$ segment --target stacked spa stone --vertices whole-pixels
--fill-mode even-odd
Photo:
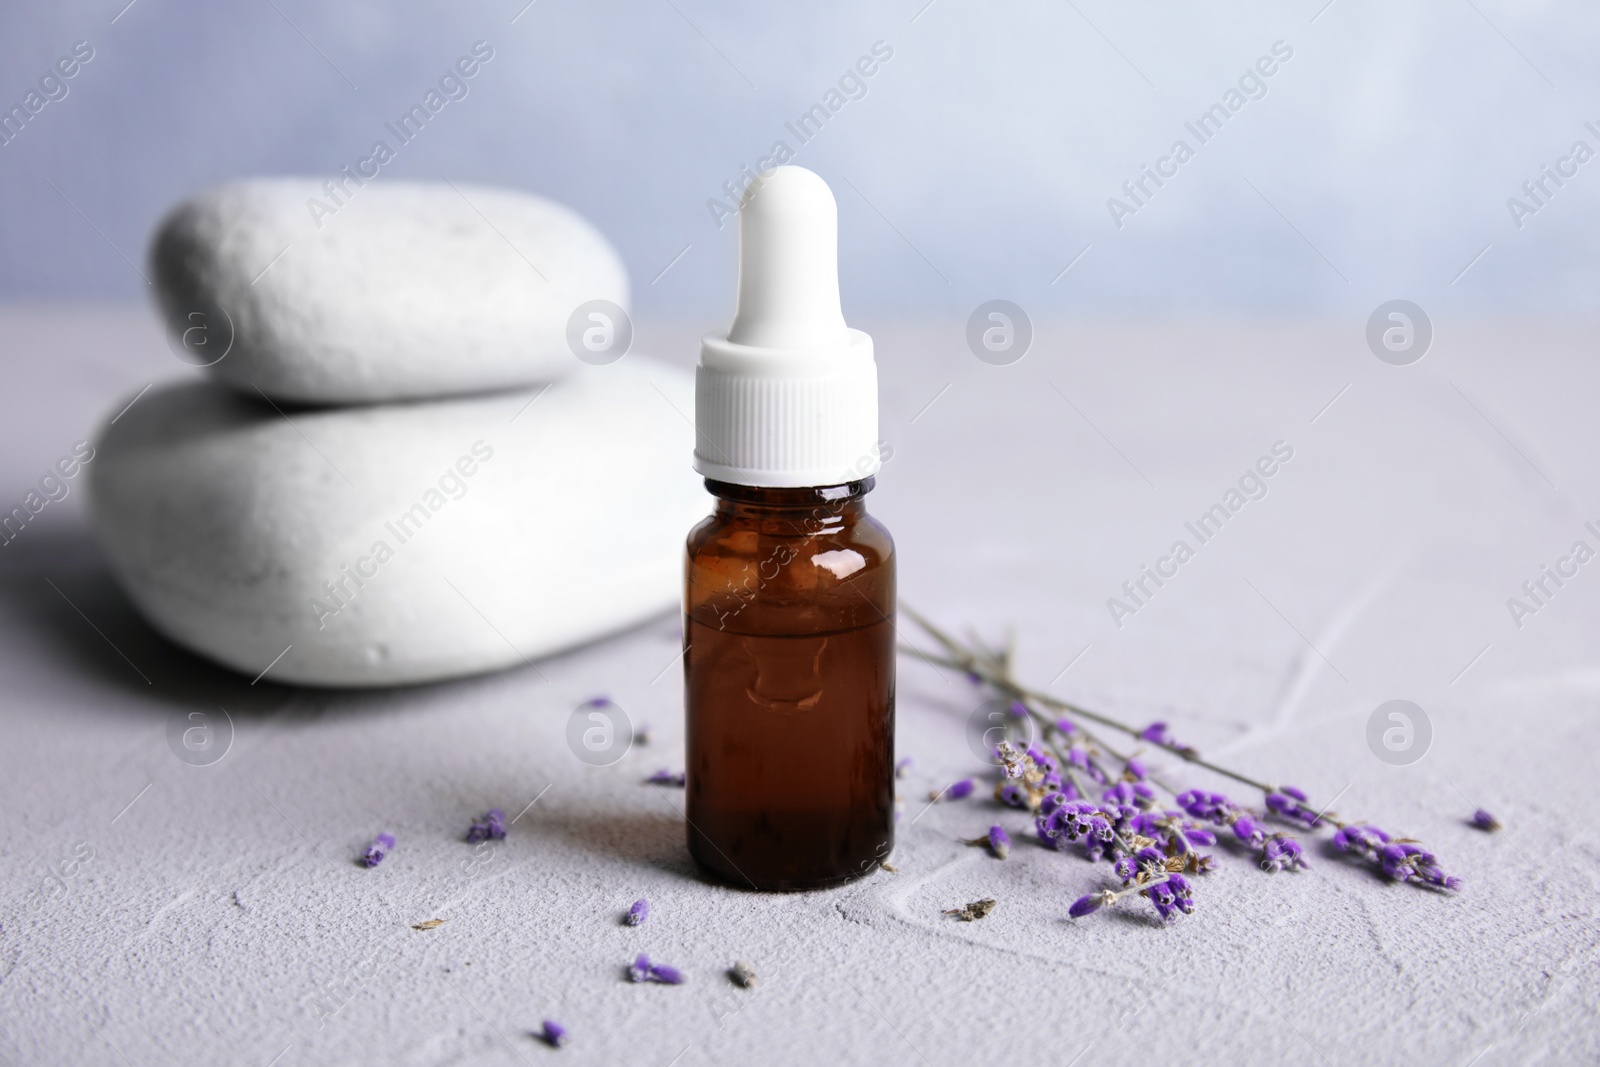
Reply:
[[[635,355],[605,363],[578,360],[567,334],[576,311],[594,301],[627,304],[627,277],[616,253],[592,226],[560,205],[525,194],[465,186],[387,183],[346,190],[336,214],[307,212],[307,201],[329,195],[309,180],[272,180],[234,184],[181,203],[159,228],[150,257],[160,304],[175,348],[208,375],[153,389],[100,429],[90,488],[95,525],[117,576],[147,618],[171,639],[253,677],[269,666],[273,681],[334,686],[406,684],[510,666],[627,627],[678,602],[683,533],[706,512],[706,497],[691,470],[693,386],[689,374]],[[601,348],[625,323],[579,315]]]

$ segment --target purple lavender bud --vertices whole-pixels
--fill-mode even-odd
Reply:
[[[913,759],[910,757],[905,757],[897,762],[895,769],[895,778],[903,778],[908,772],[913,765]]]
[[[1178,836],[1186,838],[1190,844],[1201,847],[1210,847],[1215,845],[1217,841],[1216,835],[1208,830],[1197,828],[1189,828],[1185,827]]]
[[[1185,915],[1193,912],[1195,906],[1192,897],[1192,888],[1189,882],[1180,874],[1175,873],[1168,876],[1167,885],[1172,891],[1176,905]]]
[[[650,978],[652,966],[650,959],[646,954],[640,953],[629,967],[628,971],[630,980],[635,983],[647,982]]]
[[[1137,850],[1133,858],[1139,868],[1159,868],[1164,869],[1164,862],[1165,858],[1162,852],[1155,848],[1148,847]]]
[[[1268,793],[1265,797],[1266,806],[1275,814],[1286,820],[1298,822],[1310,828],[1316,826],[1320,819],[1320,814],[1298,802],[1305,797],[1302,792],[1286,786],[1284,792]]]
[[[394,848],[396,842],[394,836],[388,833],[380,833],[369,846],[363,856],[363,861],[366,867],[371,868],[378,866],[390,850]]]
[[[1076,725],[1064,718],[1060,718],[1055,721],[1054,725],[1061,733],[1070,735],[1077,730]]]
[[[1126,763],[1126,772],[1136,780],[1142,780],[1146,778],[1148,774],[1145,764],[1136,758],[1130,758]]]
[[[954,783],[947,788],[945,795],[950,799],[963,799],[971,795],[975,789],[975,783],[973,779],[967,778]]]
[[[1102,800],[1109,804],[1122,805],[1132,805],[1135,795],[1131,784],[1123,780],[1102,793]]]
[[[1479,808],[1474,813],[1470,823],[1475,827],[1488,832],[1496,832],[1503,826],[1494,816],[1485,809]]]
[[[966,677],[969,683],[975,686],[983,685],[983,680],[981,676],[975,672],[971,671],[966,671]]]
[[[1307,802],[1308,798],[1307,794],[1296,787],[1290,786],[1280,786],[1280,791],[1300,802]]]
[[[1030,807],[1030,801],[1027,789],[1017,782],[1005,782],[1000,785],[996,795],[999,800],[1008,806],[1025,810]]]
[[[1019,719],[1028,717],[1028,710],[1026,705],[1020,700],[1013,700],[1008,707],[1009,714]]]
[[[631,926],[637,926],[641,924],[648,918],[650,911],[649,901],[643,897],[632,904],[624,919],[625,924]]]
[[[997,858],[1003,860],[1007,858],[1010,850],[1011,840],[1006,831],[1000,825],[992,825],[988,833],[989,848]]]
[[[1096,911],[1107,902],[1108,893],[1092,893],[1081,897],[1072,904],[1069,909],[1069,916],[1075,919],[1082,918]]]
[[[664,768],[657,771],[645,780],[647,784],[682,787],[686,784],[686,772],[673,772]]]
[[[560,1048],[568,1042],[568,1033],[565,1027],[551,1020],[543,1020],[541,1031],[539,1035],[540,1039],[553,1048]]]
[[[1172,743],[1168,730],[1168,724],[1163,721],[1156,721],[1147,726],[1139,735],[1144,740],[1157,745],[1167,745]]]
[[[1124,856],[1116,860],[1114,867],[1115,874],[1126,884],[1132,881],[1137,873],[1137,864],[1132,857]]]
[[[506,835],[506,829],[503,820],[503,810],[491,808],[482,819],[476,820],[471,824],[466,836],[466,842],[476,843],[491,839],[503,839]]]
[[[1170,884],[1170,875],[1168,880],[1151,886],[1144,892],[1163,921],[1173,921],[1178,915],[1177,897]]]
[[[1270,873],[1282,870],[1291,870],[1309,866],[1304,862],[1302,849],[1299,843],[1289,838],[1275,838],[1265,841],[1260,867]]]
[[[1253,847],[1262,847],[1266,837],[1266,832],[1254,818],[1248,815],[1241,815],[1232,825],[1233,832],[1240,840]]]
[[[609,697],[601,695],[590,699],[584,702],[581,706],[584,707],[598,708],[607,706],[612,703]]]
[[[676,968],[668,965],[654,964],[649,969],[649,980],[664,984],[682,984],[686,979],[684,974]]]

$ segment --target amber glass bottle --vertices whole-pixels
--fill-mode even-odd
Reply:
[[[687,809],[689,850],[703,867],[733,884],[761,890],[797,890],[835,885],[870,872],[891,853],[893,838],[895,564],[891,536],[865,510],[864,496],[874,485],[871,477],[843,485],[803,488],[758,488],[708,480],[707,487],[718,499],[715,512],[688,535],[684,629],[687,726]]]

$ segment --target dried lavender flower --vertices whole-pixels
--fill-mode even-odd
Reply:
[[[1496,832],[1502,829],[1502,823],[1494,816],[1485,809],[1479,808],[1474,813],[1471,819],[1471,824],[1477,828],[1489,832]]]
[[[974,779],[966,778],[952,784],[943,790],[930,792],[930,800],[936,801],[943,798],[954,799],[963,799],[971,795],[975,789]]]
[[[1011,843],[1010,837],[1004,829],[998,825],[993,825],[986,834],[965,842],[970,846],[979,846],[988,848],[996,858],[1003,860],[1008,857]]]
[[[686,773],[681,771],[676,773],[664,768],[657,771],[646,779],[646,783],[650,784],[679,787],[684,787],[686,783]]]
[[[637,926],[641,924],[649,917],[650,907],[648,900],[644,898],[640,898],[631,905],[623,920],[626,925]]]
[[[491,839],[503,839],[506,835],[503,810],[496,808],[488,811],[482,819],[476,820],[471,824],[466,836],[466,842],[476,843]]]
[[[737,961],[728,973],[731,979],[740,986],[747,989],[754,988],[758,983],[757,974],[749,964],[743,961]]]
[[[972,902],[960,908],[943,910],[942,914],[956,916],[960,921],[971,922],[986,917],[997,906],[997,901],[993,898],[985,898]]]
[[[1266,794],[1265,803],[1268,809],[1285,820],[1299,823],[1309,828],[1314,828],[1319,824],[1321,814],[1304,805],[1308,798],[1304,792],[1292,786],[1280,786],[1279,791]]]
[[[388,833],[380,833],[366,850],[363,856],[363,861],[366,867],[371,868],[378,866],[396,843],[393,835]]]
[[[544,1020],[540,1031],[537,1037],[553,1048],[559,1048],[565,1045],[569,1039],[567,1029],[560,1024],[551,1020]]]
[[[681,984],[686,980],[686,976],[674,966],[656,964],[650,967],[650,980],[664,984]]]
[[[653,964],[646,954],[640,953],[628,968],[629,978],[633,983],[654,982],[665,984],[681,984],[686,980],[684,974],[676,968],[667,965]]]
[[[1139,735],[1143,740],[1160,745],[1167,745],[1172,743],[1168,725],[1165,721],[1156,721],[1148,725]]]
[[[1069,916],[1075,919],[1085,917],[1104,906],[1115,904],[1118,895],[1113,891],[1106,890],[1092,893],[1079,898],[1069,907]]]

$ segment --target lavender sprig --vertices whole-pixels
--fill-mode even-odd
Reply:
[[[1307,794],[1294,786],[1276,786],[1206,761],[1195,749],[1174,739],[1166,722],[1154,722],[1141,729],[1021,685],[1012,677],[1010,647],[997,652],[960,643],[902,604],[902,609],[943,646],[943,656],[911,649],[924,660],[961,670],[978,685],[987,685],[1037,726],[1042,741],[1027,750],[1005,741],[995,750],[1003,775],[994,792],[999,802],[1033,812],[1040,842],[1057,850],[1080,843],[1086,859],[1111,861],[1126,884],[1134,878],[1133,888],[1149,898],[1165,920],[1193,910],[1192,887],[1183,874],[1200,874],[1214,867],[1214,858],[1196,851],[1217,844],[1217,833],[1203,824],[1231,831],[1232,840],[1253,852],[1264,872],[1307,868],[1303,845],[1285,832],[1268,828],[1270,818],[1313,832],[1325,825],[1335,828],[1334,845],[1373,863],[1388,877],[1445,890],[1458,889],[1461,880],[1443,873],[1435,856],[1412,839],[1395,839],[1371,826],[1356,826],[1325,810],[1314,810]],[[1110,728],[1261,792],[1262,808],[1254,810],[1222,794],[1199,790],[1176,791],[1151,775],[1136,753],[1120,753],[1074,719]],[[1105,891],[1078,899],[1068,913],[1079,918],[1115,901],[1116,893]],[[1488,830],[1492,815],[1476,813],[1472,824]],[[1173,810],[1159,799],[1164,791],[1179,810]]]

